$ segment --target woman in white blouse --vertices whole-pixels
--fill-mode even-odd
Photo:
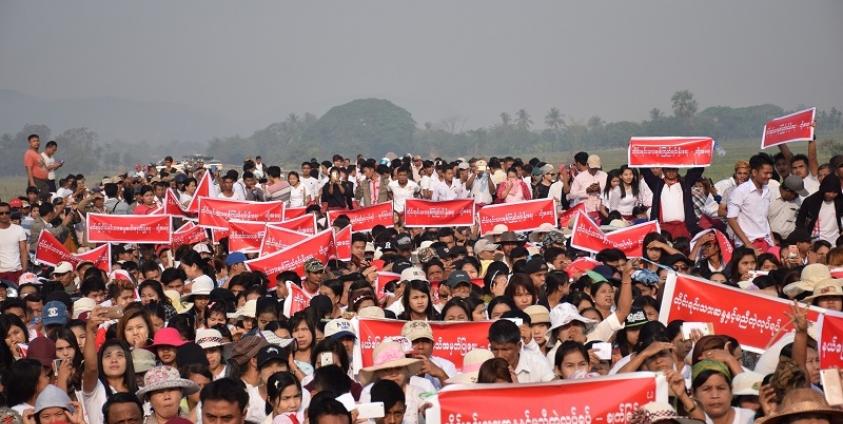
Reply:
[[[605,206],[611,211],[617,210],[625,220],[630,221],[634,220],[633,213],[633,208],[641,203],[639,189],[640,187],[637,172],[625,164],[618,170],[614,170],[609,172],[603,198]],[[614,178],[618,179],[618,184],[612,184]]]
[[[288,172],[287,180],[290,186],[290,197],[288,207],[305,207],[309,201],[306,187],[300,181],[298,173],[294,171]]]

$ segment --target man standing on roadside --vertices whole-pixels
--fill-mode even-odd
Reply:
[[[63,166],[63,161],[56,161],[54,156],[57,151],[57,144],[53,139],[46,144],[44,152],[41,155],[44,165],[48,172],[48,184],[50,192],[55,192],[57,191],[55,170]]]
[[[48,178],[48,171],[39,152],[40,144],[40,137],[36,134],[32,134],[27,137],[29,147],[24,154],[23,163],[26,171],[28,187],[35,187],[39,190],[39,195],[42,199],[48,197],[50,192]]]
[[[0,205],[0,280],[5,280],[17,283],[19,276],[28,269],[27,237],[23,228],[11,222],[11,206],[3,201]]]

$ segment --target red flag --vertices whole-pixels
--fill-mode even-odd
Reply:
[[[740,335],[738,338],[745,350],[761,353],[793,327],[788,316],[791,309],[792,302],[755,292],[741,290],[692,276],[671,272],[667,277],[659,319],[664,324],[677,319],[694,322],[711,322],[716,326],[718,334]],[[817,321],[819,308],[811,307],[808,312],[809,321]]]
[[[166,214],[181,217],[189,217],[189,215],[181,205],[175,192],[169,187],[166,192],[164,201],[163,210],[163,214]]]
[[[843,368],[843,313],[829,310],[825,310],[823,314],[821,314],[817,323],[817,331],[819,335],[819,360],[821,369],[838,368]]]
[[[344,261],[351,261],[351,244],[352,226],[350,225],[338,231],[334,232],[331,246],[333,251],[331,253],[337,260]]]
[[[210,172],[206,171],[201,178],[197,185],[197,188],[186,211],[195,214],[199,212],[199,199],[202,197],[213,197],[212,192],[212,182]]]
[[[192,222],[187,222],[174,232],[171,244],[172,248],[176,249],[180,246],[188,244],[193,244],[203,242],[208,240],[208,235],[205,228],[197,226]]]
[[[443,227],[470,226],[474,225],[475,209],[475,203],[473,199],[459,199],[447,201],[434,201],[419,199],[407,199],[404,214],[405,227],[409,228],[422,227]]]
[[[171,244],[172,228],[172,218],[168,215],[113,215],[88,213],[86,217],[86,226],[88,234],[87,241],[94,243],[107,243],[111,242],[120,243],[165,244]]]
[[[307,239],[310,235],[291,230],[272,224],[267,224],[260,249],[260,256],[265,256],[283,249]]]
[[[781,144],[800,141],[809,141],[814,139],[816,108],[810,108],[770,120],[765,124],[762,136],[761,148],[763,149]]]
[[[581,276],[587,272],[592,270],[601,263],[597,261],[588,257],[580,257],[575,260],[569,265],[564,269],[572,280],[578,279]]]
[[[393,207],[391,202],[386,202],[367,207],[353,210],[329,210],[327,215],[329,223],[332,223],[335,218],[341,215],[345,215],[349,217],[354,232],[365,232],[370,231],[375,225],[382,225],[390,229],[394,225],[393,216]]]
[[[608,248],[616,248],[624,252],[627,257],[641,257],[643,253],[643,239],[649,232],[660,232],[658,221],[650,221],[632,226],[621,228],[606,234],[584,213],[579,213],[575,219],[571,237],[571,246],[575,248],[593,253],[597,253],[601,250]]]
[[[279,201],[269,202],[259,202],[241,201],[222,199],[215,199],[203,197],[199,199],[199,205],[198,224],[201,226],[224,229],[228,227],[228,221],[235,220],[272,223],[282,222],[284,211],[283,202]]]
[[[528,201],[491,205],[481,208],[479,212],[480,233],[485,235],[492,231],[497,224],[505,224],[509,231],[522,232],[538,229],[544,222],[555,226],[558,222],[556,208],[553,199],[538,199]]]
[[[708,166],[712,163],[714,142],[711,137],[633,137],[629,139],[628,158],[629,167],[670,167],[675,168]]]
[[[288,221],[302,216],[306,214],[307,207],[299,207],[295,208],[285,208],[284,217],[284,221]]]
[[[312,235],[316,234],[317,229],[316,216],[315,214],[307,214],[278,223],[271,224],[277,227],[284,228],[293,231]]]
[[[230,228],[211,228],[211,236],[213,244],[219,244],[223,239],[227,239],[230,234]]]
[[[38,238],[35,255],[35,259],[40,263],[54,267],[60,262],[65,261],[72,262],[72,256],[62,243],[57,239],[48,230],[42,230]]]
[[[585,206],[585,202],[582,202],[562,212],[559,217],[559,228],[568,228],[571,223],[577,215],[577,212],[581,212],[586,213]]]
[[[230,252],[238,251],[244,253],[254,253],[259,252],[263,241],[266,227],[266,223],[262,222],[231,220],[229,224],[228,248]]]
[[[539,422],[557,419],[561,422],[627,424],[631,422],[632,413],[641,406],[650,402],[668,402],[668,386],[664,377],[648,372],[636,372],[596,378],[565,380],[531,384],[490,384],[445,386],[438,394],[436,406],[427,410],[426,419],[427,424],[440,424],[464,422],[486,423],[535,420]]]
[[[310,302],[311,297],[300,287],[293,283],[287,282],[288,297],[284,299],[283,312],[286,317],[291,317],[296,313],[302,311],[308,307]]]
[[[293,271],[300,275],[304,275],[304,264],[309,258],[314,258],[324,263],[328,260],[328,256],[330,245],[333,235],[331,230],[326,230],[300,242],[279,251],[247,261],[246,262],[247,267],[252,271],[262,271],[272,282],[279,273],[286,271]]]
[[[386,272],[378,271],[377,276],[375,284],[375,290],[378,300],[383,300],[385,294],[384,289],[387,284],[392,281],[400,280],[400,274],[395,273],[391,272]]]

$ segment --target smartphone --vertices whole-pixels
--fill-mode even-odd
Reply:
[[[612,357],[612,343],[604,342],[593,343],[592,348],[595,352],[595,353],[599,360],[604,361],[610,361]]]
[[[321,367],[332,365],[333,365],[333,353],[331,352],[322,352],[319,356],[319,363]]]
[[[53,361],[53,366],[54,374],[57,375],[62,363],[62,359],[56,359],[54,360]]]
[[[684,340],[690,340],[692,331],[697,330],[701,332],[703,336],[711,335],[715,334],[714,333],[713,323],[701,322],[684,322],[681,328]]]
[[[103,314],[106,318],[111,319],[119,319],[123,317],[123,308],[119,306],[113,306],[106,308],[104,313]]]
[[[843,384],[841,381],[840,370],[833,368],[831,369],[825,369],[820,371],[821,382],[826,400],[831,406],[838,406],[843,405]]]
[[[370,419],[383,418],[385,415],[384,402],[371,402],[369,403],[364,403],[357,405],[358,419]]]

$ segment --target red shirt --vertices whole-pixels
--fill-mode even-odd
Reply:
[[[29,169],[33,178],[45,180],[48,179],[48,172],[40,154],[36,151],[31,149],[27,149],[23,158],[24,166]]]

